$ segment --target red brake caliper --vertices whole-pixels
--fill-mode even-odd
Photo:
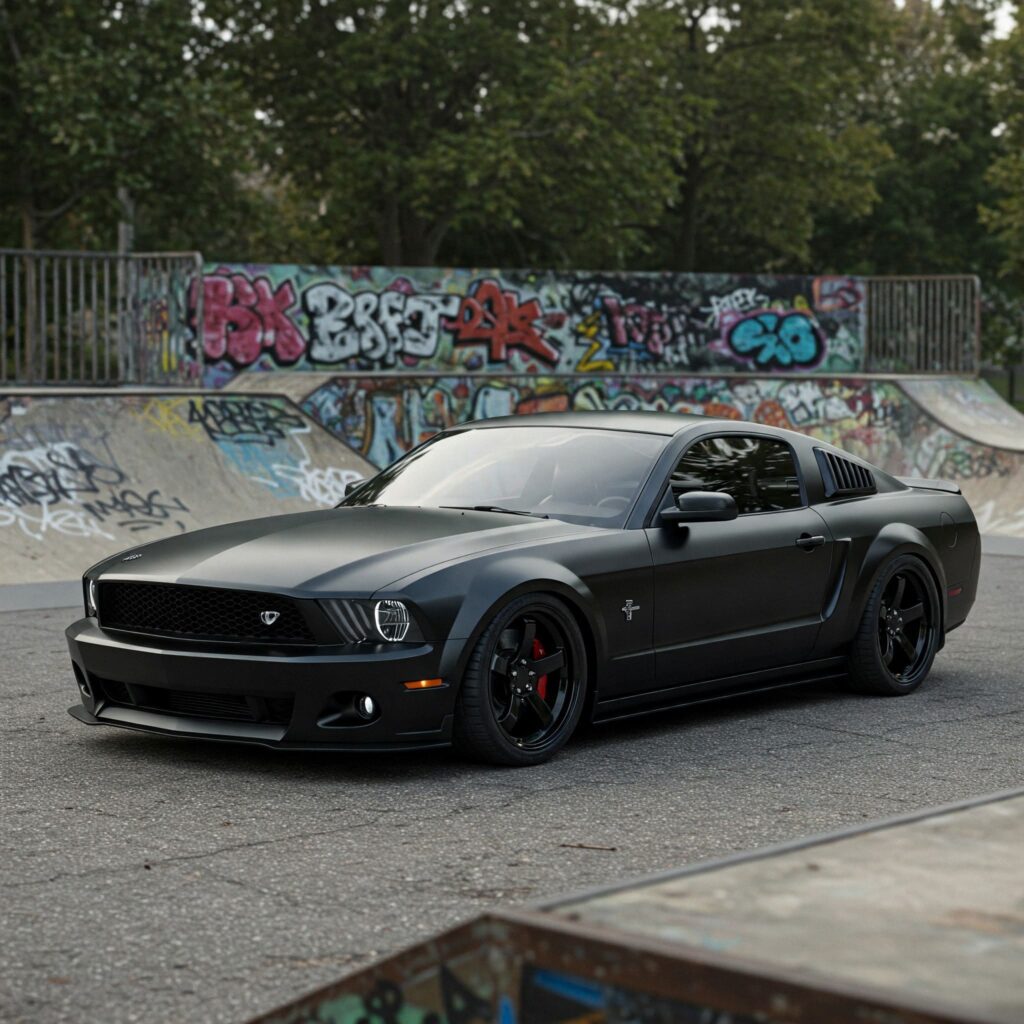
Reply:
[[[534,661],[538,660],[544,657],[546,653],[546,649],[540,639],[535,637],[532,645],[531,656]],[[547,686],[548,678],[546,674],[538,678],[536,688],[538,694],[542,700],[547,700]]]

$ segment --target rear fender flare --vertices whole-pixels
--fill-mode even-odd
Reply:
[[[946,593],[946,576],[942,561],[934,546],[924,533],[911,525],[902,523],[892,523],[884,526],[871,543],[865,556],[851,599],[851,608],[856,609],[856,618],[852,619],[853,629],[859,623],[873,588],[885,567],[895,558],[905,554],[913,555],[923,560],[931,571],[939,594],[941,619],[943,632],[947,614]]]

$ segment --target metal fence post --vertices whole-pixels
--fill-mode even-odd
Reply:
[[[179,384],[195,383],[197,376],[187,356],[192,327],[189,322],[189,290],[196,279],[197,318],[202,318],[202,255],[196,252],[135,254],[100,252],[0,249],[0,383],[39,384]]]

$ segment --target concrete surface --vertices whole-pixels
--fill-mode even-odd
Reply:
[[[0,584],[46,583],[78,579],[90,564],[114,552],[176,533],[240,519],[334,505],[343,496],[345,484],[368,474],[369,463],[280,396],[251,396],[192,393],[126,393],[100,391],[87,395],[0,394]]]
[[[979,601],[969,622],[951,636],[924,688],[904,699],[857,697],[826,688],[798,690],[661,715],[592,731],[547,766],[514,772],[463,764],[448,753],[400,757],[275,754],[271,751],[201,744],[81,726],[65,714],[75,697],[61,630],[76,610],[0,614],[5,666],[0,682],[3,739],[0,940],[0,1019],[14,1022],[241,1021],[488,907],[519,903],[1019,785],[1024,777],[1024,633],[1020,630],[1024,560],[985,556]]]
[[[670,945],[683,961],[694,952],[712,951],[828,985],[869,986],[909,1005],[922,1002],[947,1008],[965,1018],[1019,1022],[1024,1018],[1024,903],[1024,788],[1016,795],[902,824],[693,871],[559,905],[550,914],[596,930],[627,948],[633,935]]]

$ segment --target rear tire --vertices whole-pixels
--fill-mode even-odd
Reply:
[[[872,589],[849,655],[849,688],[857,692],[892,696],[905,695],[917,689],[928,674],[935,656],[941,631],[941,608],[938,591],[930,571],[919,557],[904,554],[886,565]]]
[[[457,750],[475,759],[499,765],[526,766],[543,763],[564,747],[579,722],[585,702],[587,673],[586,650],[578,624],[564,602],[543,593],[519,597],[497,613],[477,641],[471,653],[457,701],[453,739]]]

